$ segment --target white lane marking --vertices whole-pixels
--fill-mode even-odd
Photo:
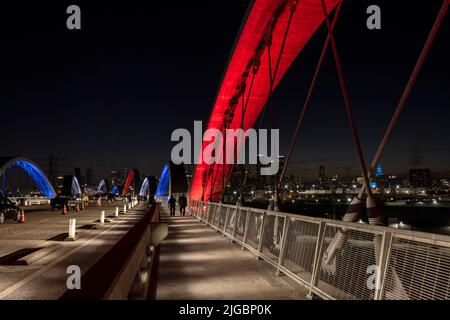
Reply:
[[[81,245],[68,252],[48,265],[37,271],[25,278],[4,290],[0,294],[0,299],[4,299],[4,298],[12,293],[29,282],[33,280],[51,268],[79,250],[88,244],[95,240],[108,231],[122,224],[118,223],[113,225],[96,236],[86,241]]]

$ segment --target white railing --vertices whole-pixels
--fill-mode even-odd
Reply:
[[[303,284],[308,289],[310,296],[314,294],[325,299],[369,300],[396,299],[408,300],[427,299],[439,300],[450,299],[450,237],[426,233],[324,219],[223,204],[192,201],[190,207],[191,213],[197,218],[255,254],[275,267],[277,274],[282,273]],[[336,250],[329,250],[332,242]]]

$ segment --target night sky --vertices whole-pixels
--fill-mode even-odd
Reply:
[[[0,98],[2,137],[0,156],[21,155],[37,160],[52,154],[72,160],[74,166],[94,169],[96,177],[116,168],[139,168],[142,173],[158,175],[174,144],[170,140],[171,132],[177,128],[193,129],[193,120],[203,120],[206,125],[225,66],[249,2],[244,0],[172,1],[152,0],[115,3],[108,1],[59,1],[55,3],[44,1],[23,2],[14,6],[2,4],[0,20]],[[417,4],[410,1],[353,0],[345,2],[336,29],[336,41],[341,53],[355,113],[368,160],[371,158],[380,140],[441,5],[441,0],[431,0]],[[435,171],[450,171],[450,92],[449,44],[450,36],[450,13],[448,13],[413,92],[382,160],[384,172],[405,173],[412,167],[428,167]],[[332,56],[328,54],[289,172],[300,175],[317,176],[319,164],[325,165],[327,174],[342,173],[350,166],[353,174],[359,174],[355,153]],[[277,89],[274,100],[282,141],[282,153],[286,152],[299,110],[302,105],[326,34],[323,26],[302,52]],[[66,27],[66,7],[71,4],[80,5],[82,12],[82,31],[69,31]],[[366,28],[366,7],[375,3],[382,8],[382,30],[371,31]]]

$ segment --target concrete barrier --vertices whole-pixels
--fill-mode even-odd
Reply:
[[[71,219],[70,218],[69,223],[68,240],[72,240],[72,241],[76,240],[76,219]]]
[[[100,223],[103,224],[105,223],[105,211],[101,211],[100,219]]]

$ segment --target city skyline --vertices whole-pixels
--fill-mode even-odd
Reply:
[[[169,10],[172,17],[187,25],[186,31],[165,24],[167,4],[158,2],[150,8],[109,4],[101,9],[92,3],[83,5],[83,29],[78,33],[68,33],[64,24],[60,24],[58,11],[65,10],[64,4],[32,6],[33,17],[26,12],[14,16],[17,21],[11,21],[8,16],[2,23],[17,27],[17,31],[26,41],[20,43],[6,34],[3,40],[8,49],[2,51],[2,87],[4,91],[0,96],[4,117],[25,121],[19,128],[13,121],[5,123],[5,130],[15,139],[7,139],[2,149],[3,156],[22,155],[33,159],[45,157],[51,153],[67,156],[79,167],[92,169],[103,174],[112,168],[134,166],[151,175],[159,175],[165,162],[169,160],[171,147],[170,133],[177,128],[191,128],[194,120],[201,120],[206,123],[226,61],[248,4],[244,1],[226,1],[213,5],[206,2],[201,6],[181,5]],[[351,6],[343,5],[341,18],[336,27],[336,39],[341,50],[367,160],[372,156],[419,52],[440,2],[429,2],[429,10],[387,3],[383,3],[383,30],[370,31],[364,26],[366,0]],[[406,171],[411,167],[428,167],[438,172],[450,170],[450,149],[444,145],[450,138],[446,122],[449,117],[448,94],[449,73],[440,67],[449,55],[448,36],[450,27],[446,18],[406,108],[382,159],[385,167],[392,172]],[[299,175],[314,175],[317,162],[335,170],[351,167],[354,174],[359,171],[334,67],[328,54],[317,90],[326,93],[313,95],[312,107],[306,118],[304,129],[287,171]],[[297,59],[275,92],[274,100],[281,137],[281,152],[285,153],[319,50],[325,35],[323,25]],[[347,37],[343,31],[352,27],[353,37]],[[403,22],[396,17],[407,12],[407,19]],[[270,128],[270,120],[267,116],[263,126]],[[125,118],[122,112],[124,108],[131,112]],[[13,5],[10,12],[18,12],[19,8]],[[201,24],[208,24],[209,28],[201,28]],[[180,43],[168,41],[176,38]],[[86,113],[81,118],[76,113]]]

